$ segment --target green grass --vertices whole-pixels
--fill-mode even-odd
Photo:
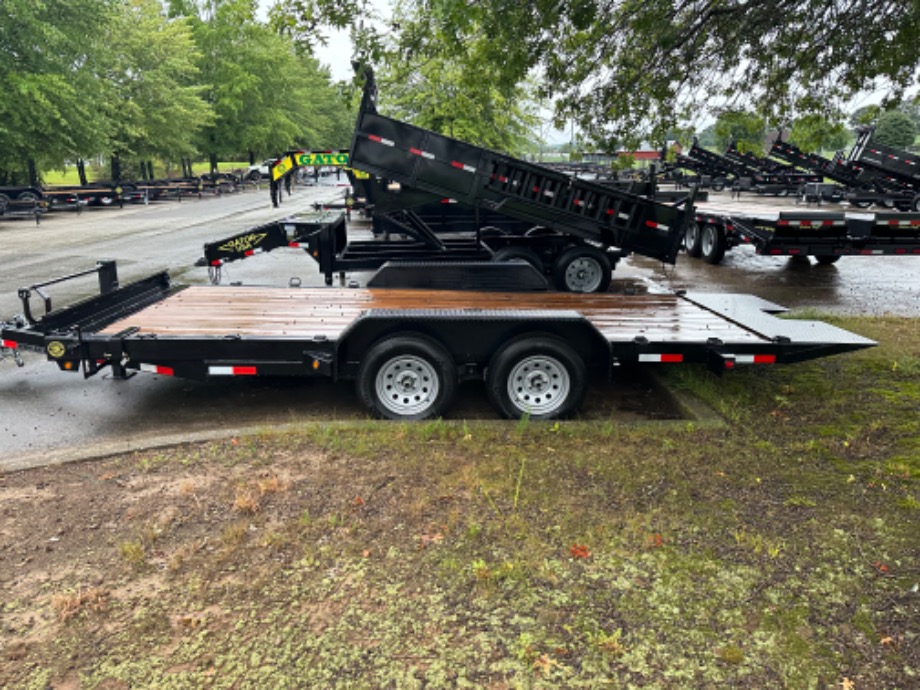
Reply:
[[[78,185],[80,180],[75,166],[69,166],[64,170],[51,170],[42,172],[45,185]],[[90,182],[110,179],[110,168],[106,166],[102,168],[87,167],[87,177]],[[167,171],[166,167],[157,163],[154,167],[154,177],[176,177],[181,175],[181,166],[176,165]],[[223,172],[228,172],[239,169],[246,170],[249,166],[248,162],[219,162],[218,169]],[[210,172],[209,163],[205,161],[193,163],[193,171],[196,176]]]
[[[369,421],[305,424],[302,429],[131,455],[74,469],[66,476],[77,485],[73,505],[93,504],[106,533],[86,532],[71,556],[87,572],[67,578],[47,577],[35,592],[22,592],[6,604],[9,620],[52,618],[52,597],[70,594],[67,620],[56,621],[44,642],[28,645],[0,675],[0,686],[29,687],[79,680],[81,687],[565,688],[835,688],[915,688],[920,667],[916,622],[920,611],[920,319],[837,319],[833,321],[881,342],[879,348],[794,366],[750,368],[717,379],[703,369],[674,368],[669,381],[705,399],[731,423],[718,427],[679,422],[624,426],[600,422],[532,423],[459,421],[406,424]],[[84,611],[71,593],[94,592]],[[22,486],[35,486],[40,477],[21,476]],[[67,499],[54,503],[66,517]],[[34,565],[16,570],[21,581]]]

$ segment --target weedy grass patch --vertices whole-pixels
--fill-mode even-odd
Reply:
[[[874,350],[792,366],[743,369],[719,379],[703,369],[677,368],[666,373],[670,385],[693,392],[726,417],[722,427],[685,421],[630,425],[578,420],[554,423],[471,421],[311,423],[291,432],[262,434],[6,476],[0,490],[10,525],[0,579],[9,584],[0,622],[5,631],[0,683],[3,687],[113,687],[522,688],[911,687],[920,682],[920,539],[920,321],[884,319],[834,319],[882,343]],[[41,502],[53,492],[56,517]],[[51,551],[43,550],[49,534],[59,535]],[[58,516],[72,521],[62,533]]]

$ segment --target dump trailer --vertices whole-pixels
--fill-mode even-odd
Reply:
[[[379,114],[376,107],[377,91],[372,70],[364,68],[365,85],[350,154],[350,166],[410,190],[423,192],[475,208],[487,209],[528,224],[537,230],[529,234],[529,241],[534,247],[553,234],[570,240],[568,248],[556,255],[553,265],[543,267],[545,273],[565,274],[569,267],[598,262],[607,249],[615,248],[620,256],[635,253],[669,263],[675,263],[686,224],[692,217],[692,199],[681,209],[470,144]],[[606,272],[607,265],[597,268]]]
[[[920,212],[920,156],[872,141],[873,129],[862,131],[848,159],[853,165],[868,169],[874,173],[882,176],[885,184],[896,194],[892,198],[895,207],[901,210]]]
[[[471,261],[524,262],[533,266],[561,291],[602,292],[608,289],[613,268],[619,259],[632,252],[674,264],[688,220],[692,219],[693,193],[673,206],[472,145],[379,114],[376,109],[377,89],[371,69],[364,69],[365,86],[348,160],[350,167],[365,174],[375,224],[389,240],[349,241],[346,228],[332,227],[311,217],[295,216],[204,245],[204,261],[212,270],[212,280],[222,264],[281,246],[300,246],[318,261],[329,285],[335,272],[375,269],[388,261]],[[429,226],[431,217],[430,206],[438,203],[463,207],[470,222]],[[310,240],[305,232],[312,227],[318,236]],[[262,236],[266,239],[254,246],[251,239]],[[427,212],[418,211],[423,204],[429,207]]]
[[[777,137],[770,150],[770,155],[798,166],[812,170],[837,184],[839,188],[820,182],[806,185],[800,194],[805,201],[844,201],[859,208],[869,208],[872,204],[902,210],[920,210],[918,195],[910,180],[902,178],[905,173],[909,176],[911,168],[888,164],[886,160],[894,162],[898,159],[906,161],[917,158],[893,149],[886,149],[892,157],[888,158],[877,144],[868,148],[871,132],[865,130],[860,133],[848,157],[839,152],[832,160],[813,153],[806,153],[794,145]],[[905,162],[903,166],[911,165]]]
[[[389,287],[364,289],[174,285],[165,271],[121,287],[114,262],[99,262],[93,271],[99,275],[99,293],[61,308],[54,308],[49,287],[87,274],[72,274],[19,289],[23,314],[0,324],[0,357],[10,355],[21,363],[23,350],[39,351],[63,371],[82,372],[86,378],[106,369],[121,378],[141,372],[199,380],[286,376],[354,382],[360,398],[374,416],[400,420],[426,419],[448,414],[460,381],[481,380],[501,415],[508,418],[552,419],[575,414],[590,384],[614,380],[619,369],[697,363],[722,373],[743,366],[791,363],[873,346],[873,341],[824,323],[775,318],[782,308],[752,296],[684,293],[632,295],[508,291],[519,282],[482,281],[484,264],[454,262],[416,266],[418,276],[429,277],[453,271],[465,290],[418,289],[404,267],[388,277],[387,265],[379,271]],[[40,297],[43,314],[33,314],[32,297]]]
[[[739,245],[752,245],[758,254],[773,256],[812,256],[819,264],[832,264],[844,256],[920,256],[920,214],[895,212],[859,213],[796,210],[786,211],[772,211],[754,206],[743,208],[737,206],[722,208],[715,206],[697,209],[695,221],[688,230],[685,240],[685,248],[689,256],[699,257],[711,264],[720,264],[726,252]]]
[[[759,157],[751,153],[738,151],[735,141],[731,141],[724,154],[727,159],[744,164],[757,171],[754,183],[754,188],[757,193],[780,196],[795,195],[800,193],[804,185],[822,182],[822,176],[813,172],[799,170],[792,166],[781,164],[777,161]]]

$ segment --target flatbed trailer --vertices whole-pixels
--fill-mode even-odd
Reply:
[[[611,381],[620,367],[699,363],[721,373],[743,365],[790,363],[871,347],[875,342],[821,322],[778,319],[775,314],[783,308],[752,296],[717,294],[575,295],[570,293],[486,291],[473,272],[465,282],[466,290],[304,288],[174,285],[165,271],[120,287],[114,262],[98,263],[99,294],[60,309],[53,309],[47,287],[88,273],[74,274],[19,290],[24,313],[0,326],[0,355],[32,350],[43,352],[64,371],[82,371],[86,378],[108,368],[119,378],[138,372],[203,380],[242,376],[290,376],[355,382],[360,399],[375,416],[392,419],[426,419],[447,413],[460,380],[481,380],[503,417],[549,419],[573,415],[582,401],[589,381]],[[31,297],[41,296],[46,312],[37,318],[32,314]]]
[[[687,232],[684,245],[688,255],[701,258],[711,264],[720,264],[726,252],[740,245],[752,245],[758,254],[774,256],[811,256],[820,264],[832,264],[844,256],[920,256],[920,213],[882,212],[838,212],[799,210],[771,210],[755,207],[722,207],[712,205],[705,207],[698,207],[695,222]]]

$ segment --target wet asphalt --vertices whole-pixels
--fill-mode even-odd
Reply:
[[[319,420],[365,418],[351,385],[279,380],[236,380],[200,383],[142,373],[126,381],[100,375],[86,380],[79,374],[61,372],[41,355],[25,352],[25,367],[17,367],[11,359],[0,360],[0,471],[132,450],[165,442],[229,436],[251,430]],[[116,259],[122,284],[167,269],[175,282],[207,284],[207,269],[195,266],[203,244],[299,211],[312,209],[314,203],[340,200],[344,190],[331,178],[318,186],[300,187],[277,208],[271,206],[266,186],[234,194],[143,205],[48,214],[38,226],[31,220],[0,221],[0,320],[23,311],[16,294],[17,288],[91,267],[100,259]],[[730,250],[722,264],[715,267],[682,254],[674,267],[633,256],[618,265],[612,290],[685,290],[701,292],[750,293],[792,309],[834,314],[920,316],[920,257],[845,257],[832,266],[821,266],[806,259],[757,256],[750,246]],[[302,251],[283,249],[225,267],[222,283],[285,285],[295,276],[305,285],[324,284],[314,264]],[[656,417],[656,399],[644,382],[628,382],[599,405],[591,418],[634,421]],[[495,418],[480,386],[466,389],[453,415],[459,418]],[[93,277],[49,289],[55,307],[95,290]],[[756,198],[744,200],[767,209],[795,208],[789,199]],[[363,284],[369,274],[346,275],[345,282]],[[732,203],[726,194],[718,203]],[[361,234],[359,222],[350,231]],[[40,315],[40,302],[32,308]]]

